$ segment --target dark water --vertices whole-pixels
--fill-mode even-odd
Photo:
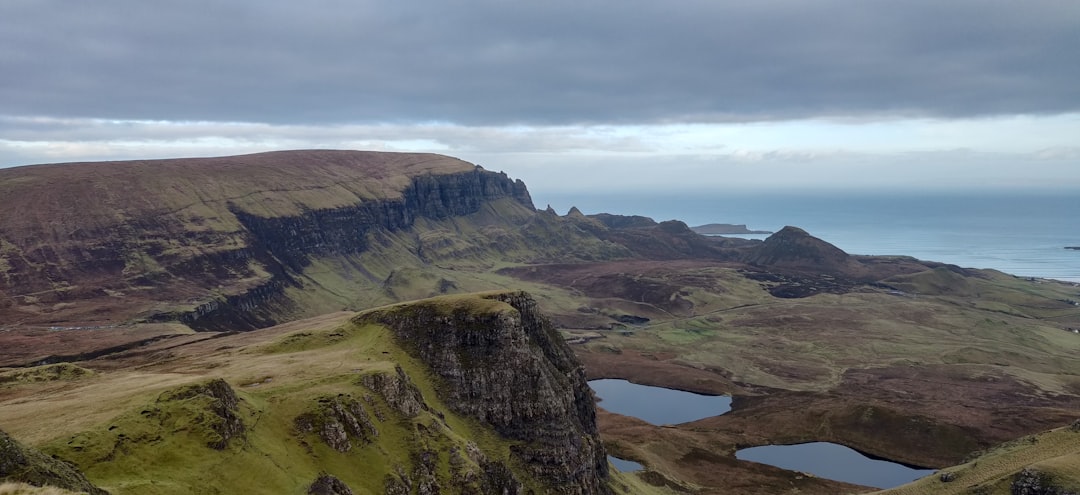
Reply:
[[[621,459],[609,455],[608,460],[621,472],[626,473],[640,471],[644,469],[642,465],[636,462]]]
[[[673,196],[639,194],[558,196],[544,199],[562,213],[573,204],[587,214],[603,212],[652,216],[657,221],[679,219],[691,226],[709,223],[747,224],[750,229],[777,231],[787,224],[800,227],[852,254],[883,255],[906,255],[925,260],[944,262],[972,268],[990,268],[1021,276],[1040,277],[1080,282],[1080,251],[1065,250],[1065,246],[1080,246],[1080,194],[905,194],[861,195],[850,193],[839,195],[748,194],[729,191],[718,191],[711,195],[692,194]]]
[[[710,396],[663,388],[640,385],[617,379],[590,380],[589,384],[601,400],[599,406],[610,412],[636,417],[655,425],[678,424],[723,414],[731,410],[731,396]]]
[[[819,477],[879,488],[890,488],[905,484],[933,473],[936,470],[912,468],[901,464],[868,457],[859,452],[844,446],[825,442],[815,442],[795,445],[776,445],[755,447],[738,450],[735,455],[738,459],[762,463],[794,471],[809,473]]]

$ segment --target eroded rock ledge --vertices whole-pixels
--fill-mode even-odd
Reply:
[[[525,292],[506,292],[440,298],[392,306],[367,312],[357,317],[357,323],[379,323],[390,328],[402,346],[429,366],[445,385],[438,389],[442,399],[455,411],[487,423],[504,436],[522,442],[512,448],[512,454],[540,480],[568,494],[608,494],[608,469],[605,452],[598,436],[595,407],[582,367],[569,348],[538,309],[535,300]]]

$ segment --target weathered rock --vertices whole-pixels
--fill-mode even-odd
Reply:
[[[1037,470],[1030,468],[1026,468],[1018,474],[1017,474],[1010,488],[1011,495],[1080,495],[1077,492],[1065,489],[1054,485],[1052,478]]]
[[[360,381],[365,386],[380,394],[389,405],[407,418],[412,418],[417,416],[421,410],[429,410],[420,391],[411,381],[400,366],[396,366],[396,375],[391,375],[387,373],[375,373],[363,376]]]
[[[308,495],[353,495],[352,490],[343,482],[334,476],[327,474],[322,474],[314,481],[307,491]]]
[[[599,440],[594,403],[581,366],[567,345],[538,310],[535,301],[525,292],[509,292],[476,296],[440,298],[368,312],[358,317],[358,321],[374,321],[388,326],[406,349],[429,365],[444,384],[438,389],[442,400],[457,412],[477,419],[492,426],[503,436],[519,441],[512,449],[512,454],[540,480],[568,494],[609,494],[606,454]]]
[[[158,402],[194,399],[201,396],[210,399],[207,409],[213,414],[206,419],[209,426],[218,436],[208,442],[208,446],[217,450],[223,450],[228,447],[231,441],[236,438],[242,438],[246,430],[238,409],[240,401],[231,386],[222,379],[215,379],[206,383],[187,386],[171,392],[167,392],[160,397]]]
[[[954,481],[957,477],[956,473],[946,471],[941,473],[939,476],[939,480],[942,482],[947,483]]]
[[[343,395],[335,397],[325,397],[318,399],[319,406],[316,411],[304,413],[295,419],[294,423],[298,431],[309,433],[315,432],[330,447],[340,452],[347,452],[352,449],[354,440],[363,445],[372,443],[379,433],[363,406],[356,400],[348,396]]]
[[[49,456],[39,451],[24,446],[0,430],[0,482],[19,482],[37,486],[52,486],[79,492],[85,492],[91,495],[109,495],[106,491],[94,486],[84,475],[71,465],[63,461]]]

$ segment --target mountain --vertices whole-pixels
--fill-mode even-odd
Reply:
[[[1038,436],[1073,423],[1080,410],[1079,312],[1076,286],[898,256],[851,255],[797,227],[787,227],[761,241],[701,236],[679,220],[535,209],[524,183],[463,161],[438,155],[334,151],[292,151],[217,158],[41,165],[0,170],[0,382],[0,427],[22,444],[73,463],[95,484],[113,493],[187,493],[193,490],[280,493],[788,493],[831,494],[870,490],[736,459],[736,448],[827,440],[906,464],[944,468],[1016,439],[1041,438],[1031,451],[1007,461],[1012,471],[956,471],[969,479],[1037,472],[1026,484],[1073,476],[1051,448],[1068,435]],[[585,379],[620,378],[644,384],[733,397],[732,412],[684,424],[658,426],[596,407]],[[620,473],[605,462],[605,451],[644,465],[638,473]]]
[[[29,166],[0,170],[0,193],[5,199],[5,219],[0,229],[0,309],[7,321],[44,324],[67,320],[101,325],[140,319],[146,321],[177,320],[195,328],[267,326],[292,313],[304,313],[285,292],[310,287],[302,273],[324,255],[350,257],[371,250],[369,232],[392,234],[422,222],[473,214],[497,204],[509,215],[534,209],[524,184],[455,159],[435,155],[326,151],[295,151],[217,158]],[[256,312],[240,309],[260,305]]]

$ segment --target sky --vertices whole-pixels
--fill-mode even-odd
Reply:
[[[187,0],[183,2],[2,0],[0,12],[0,167],[56,162],[230,155],[273,150],[318,148],[437,152],[455,156],[526,181],[535,196],[602,192],[829,191],[1080,190],[1080,2],[1065,0],[670,0],[552,0],[541,2],[498,0],[381,1],[363,0]]]

